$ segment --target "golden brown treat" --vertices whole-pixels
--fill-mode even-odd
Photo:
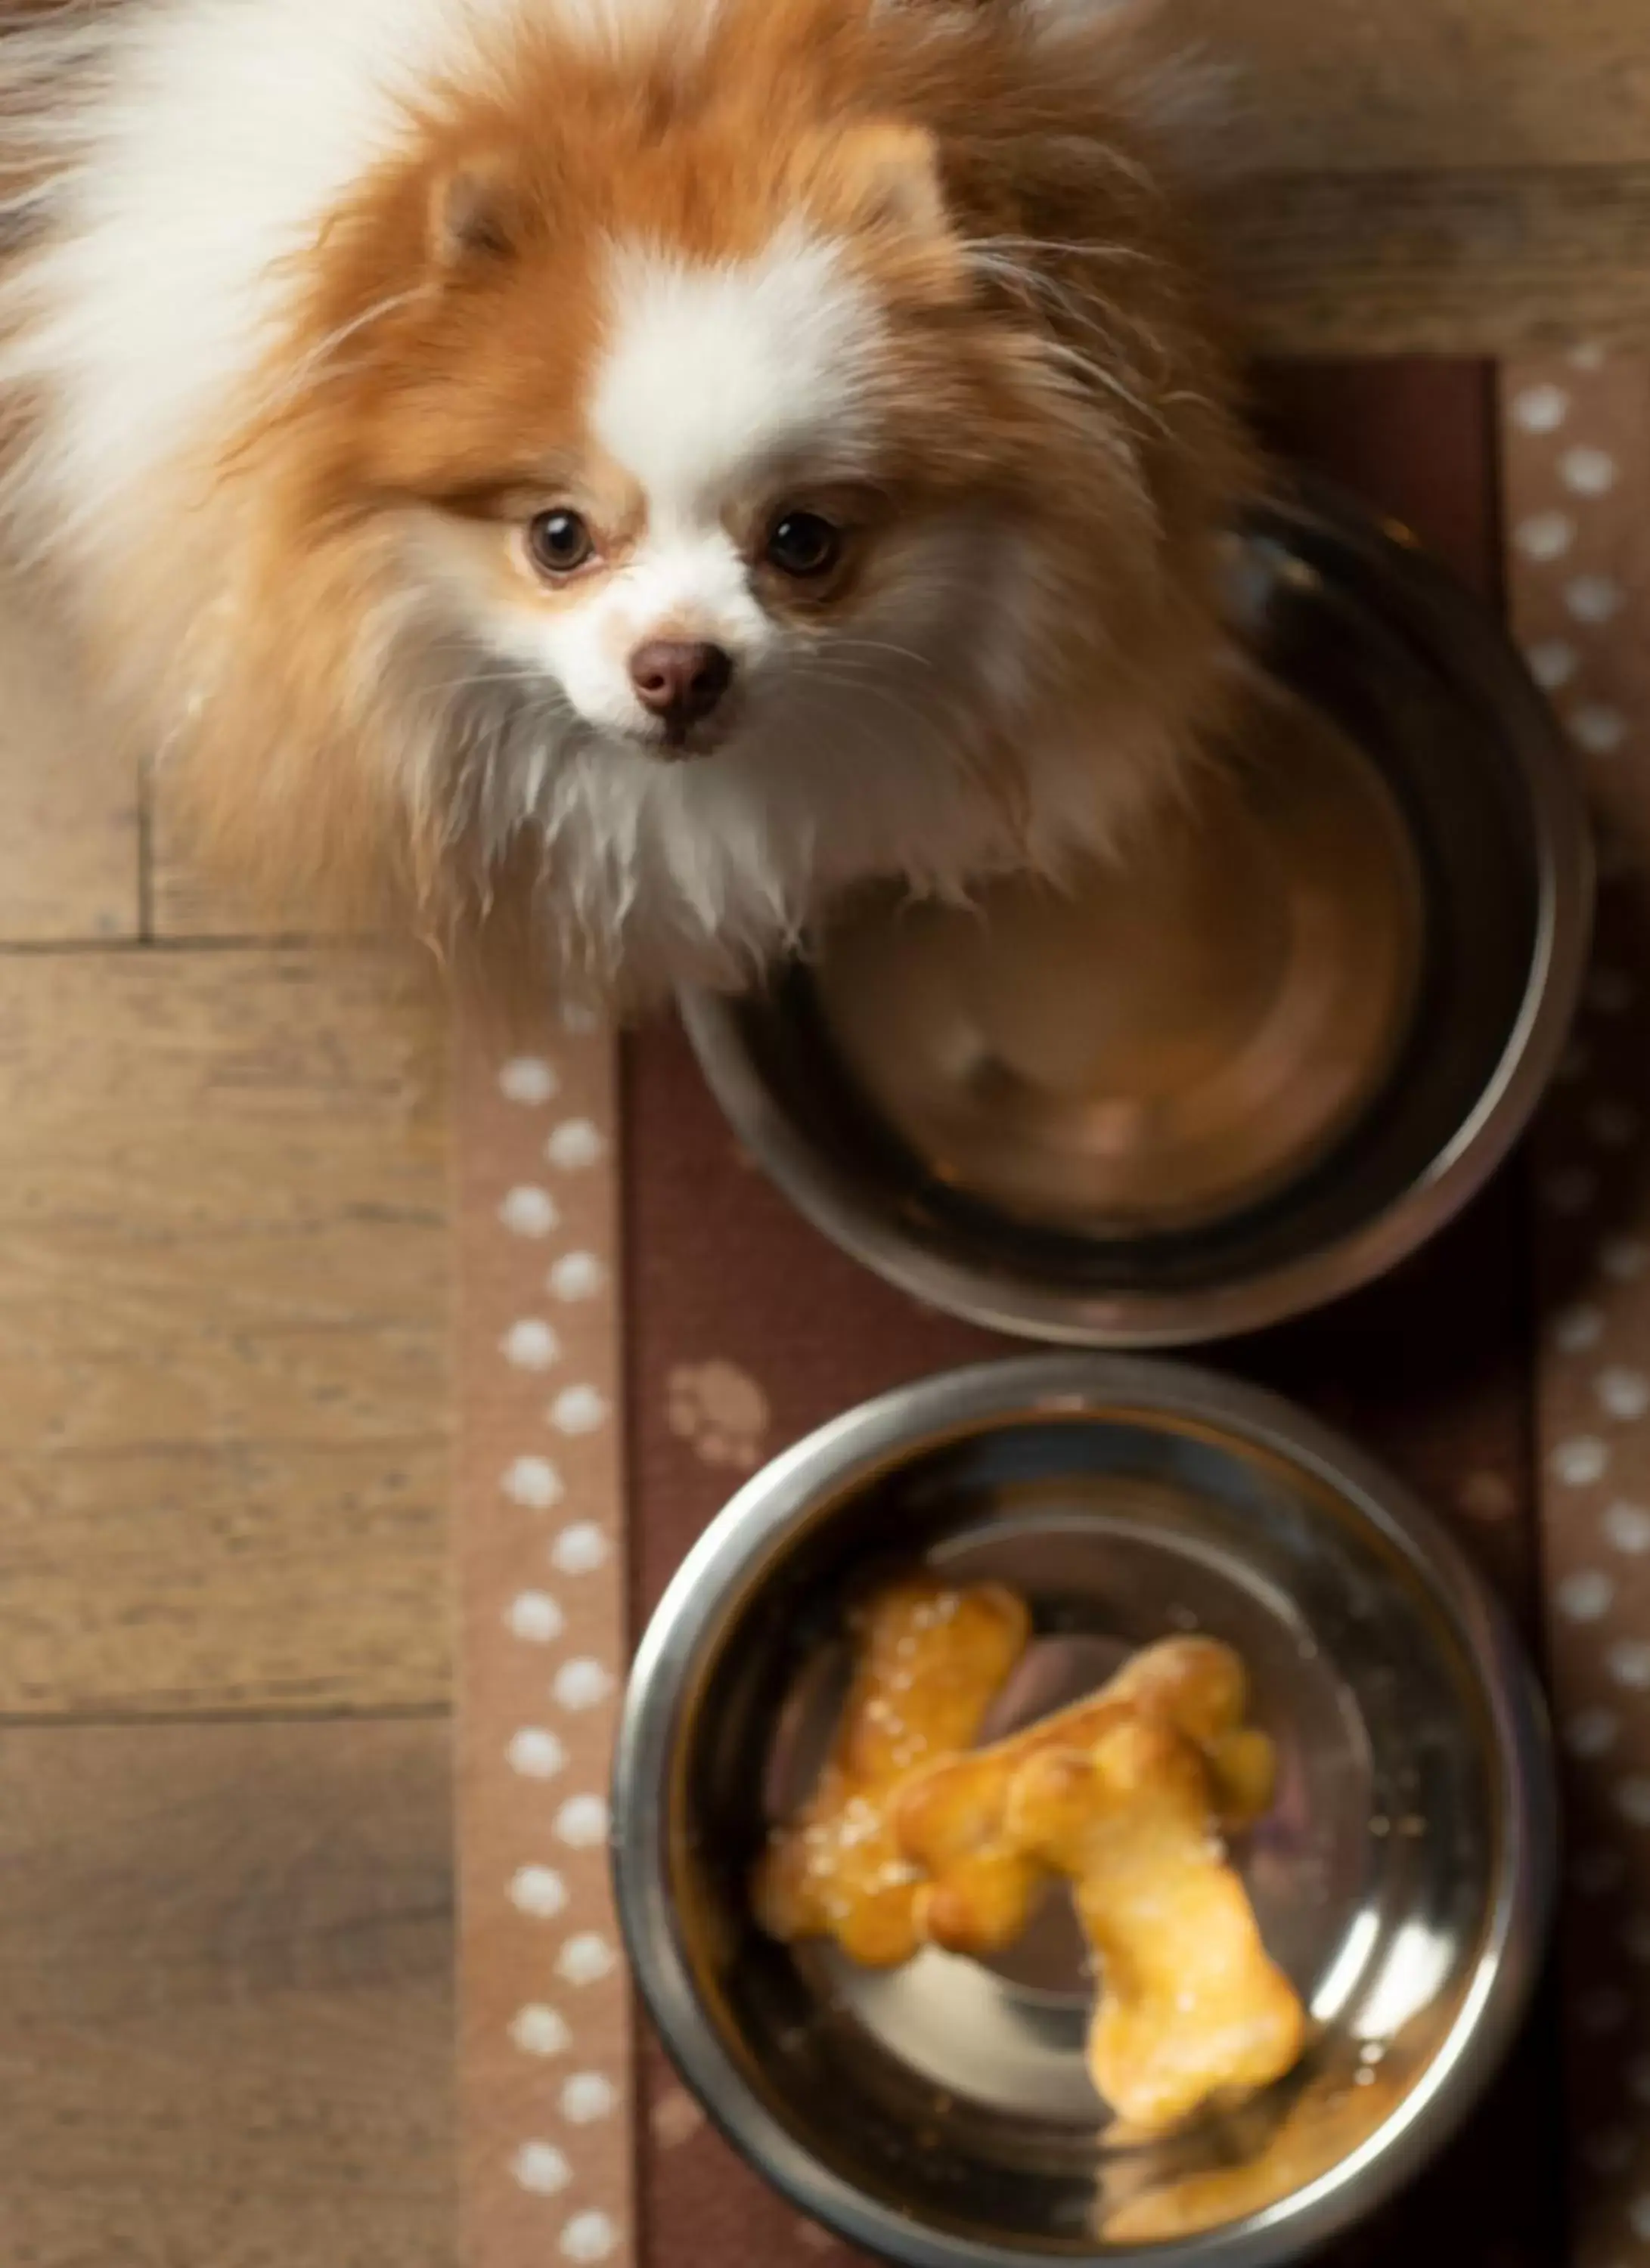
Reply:
[[[969,1744],[1030,1636],[1029,1612],[1014,1593],[991,1584],[961,1589],[921,1574],[890,1584],[869,1597],[853,1618],[855,1662],[850,1690],[830,1755],[814,1794],[793,1822],[774,1832],[753,1883],[753,1901],[759,1925],[781,1941],[829,1934],[855,1960],[867,1966],[889,1966],[909,1958],[920,1941],[913,1914],[917,1874],[895,1843],[885,1799],[906,1772]]]
[[[1248,1697],[1244,1667],[1230,1647],[1203,1637],[1164,1640],[1133,1657],[1104,1689],[991,1747],[936,1760],[905,1780],[890,1803],[895,1833],[902,1855],[931,1879],[917,1892],[917,1924],[922,1935],[951,1950],[978,1954],[1002,1948],[1024,1929],[1042,1871],[1035,1859],[1004,1835],[1004,1813],[1010,1782],[1030,1756],[1052,1749],[1089,1750],[1109,1728],[1140,1717],[1167,1723],[1204,1752],[1217,1789],[1219,1816],[1232,1825],[1257,1817],[1271,1800],[1274,1775],[1273,1747],[1264,1734],[1241,1725]]]
[[[1210,1770],[1197,1747],[1163,1720],[1135,1715],[1107,1730],[1090,1752],[1042,1749],[1020,1765],[1007,1791],[1005,1838],[1072,1884],[1079,1917],[1101,1967],[1101,1990],[1087,2047],[1090,2073],[1101,2096],[1138,2132],[1161,2130],[1216,2095],[1251,2091],[1282,2076],[1300,2057],[1305,2019],[1298,1996],[1266,1954],[1242,1885],[1227,1862],[1217,1830]]]
[[[1105,2214],[1098,2232],[1108,2243],[1145,2243],[1187,2236],[1257,2213],[1315,2181],[1369,2137],[1402,2097],[1398,2087],[1365,2072],[1366,2085],[1351,2084],[1344,2077],[1317,2081],[1303,2092],[1263,2147],[1244,2162],[1210,2169],[1168,2184],[1143,2191]]]

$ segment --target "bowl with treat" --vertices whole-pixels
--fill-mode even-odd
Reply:
[[[1258,508],[1229,546],[1230,613],[1242,680],[1227,742],[1190,768],[1183,793],[1100,865],[1051,885],[1004,879],[965,906],[910,903],[893,890],[857,895],[774,982],[743,999],[692,994],[682,1012],[703,1071],[737,1135],[802,1212],[850,1254],[928,1303],[1028,1338],[1122,1347],[1192,1344],[1264,1326],[1342,1295],[1398,1263],[1462,1206],[1513,1145],[1558,1058],[1582,972],[1592,893],[1587,825],[1575,773],[1549,710],[1490,614],[1400,531],[1313,489]]]
[[[1498,2066],[1525,2006],[1546,1933],[1553,1881],[1554,1800],[1541,1704],[1502,1613],[1429,1515],[1357,1450],[1284,1402],[1212,1374],[1136,1358],[1050,1353],[930,1379],[849,1413],[777,1459],[742,1489],[683,1562],[641,1642],[615,1767],[615,1870],[621,1916],[639,1990],[680,2073],[734,2146],[805,2213],[906,2268],[1009,2268],[1052,2258],[1261,2265],[1296,2259],[1369,2213],[1443,2144]]]

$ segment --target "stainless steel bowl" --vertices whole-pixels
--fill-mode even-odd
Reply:
[[[1520,1134],[1557,1060],[1580,985],[1590,913],[1591,867],[1581,797],[1549,711],[1488,613],[1398,530],[1314,492],[1260,509],[1232,547],[1231,609],[1260,687],[1240,758],[1192,839],[1171,836],[1064,906],[1012,885],[989,896],[978,923],[955,911],[856,908],[765,992],[743,999],[690,995],[683,1014],[703,1071],[738,1135],[806,1216],[849,1253],[928,1303],[1027,1336],[1113,1347],[1178,1344],[1261,1327],[1339,1296],[1396,1264],[1477,1191]]]
[[[1145,1360],[1050,1354],[933,1378],[845,1415],[778,1459],[743,1488],[683,1562],[641,1643],[626,1704],[615,1768],[615,1865],[621,1915],[640,1992],[683,2076],[735,2146],[795,2203],[852,2241],[914,2268],[1003,2268],[1056,2257],[1253,2267],[1293,2259],[1366,2213],[1440,2146],[1500,2059],[1525,2003],[1550,1917],[1555,1827],[1551,1769],[1536,1690],[1501,1614],[1429,1515],[1360,1454],[1282,1402],[1209,1374]],[[1240,1649],[1281,1761],[1278,1801],[1240,1853],[1265,1938],[1312,2011],[1313,2041],[1297,2073],[1251,2105],[1145,2146],[1111,2134],[1082,2062],[1090,1992],[1067,1901],[1055,1897],[1015,1952],[990,1966],[926,1951],[898,1971],[864,1973],[819,1948],[784,1948],[754,1925],[747,1881],[768,1829],[803,1793],[840,1697],[845,1601],[889,1557],[1010,1581],[1031,1600],[1037,1632],[1018,1712],[1022,1720],[1094,1685],[1123,1652],[1175,1631],[1205,1630]]]

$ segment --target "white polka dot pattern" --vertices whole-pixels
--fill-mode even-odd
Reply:
[[[1609,1467],[1609,1452],[1603,1441],[1592,1435],[1575,1435],[1558,1441],[1552,1452],[1548,1464],[1555,1479],[1567,1487],[1585,1488],[1602,1479]]]
[[[589,1657],[578,1657],[565,1661],[556,1672],[552,1683],[552,1696],[564,1708],[580,1712],[600,1705],[612,1692],[615,1682],[612,1675],[600,1661]]]
[[[548,1286],[553,1296],[563,1302],[579,1303],[600,1297],[608,1278],[606,1265],[597,1255],[586,1250],[574,1250],[560,1256],[549,1271]]]
[[[509,1881],[508,1891],[512,1903],[520,1911],[541,1919],[552,1918],[564,1911],[568,1904],[568,1893],[564,1879],[556,1869],[540,1865],[527,1865],[518,1868]]]
[[[1608,1506],[1602,1517],[1601,1524],[1606,1542],[1623,1553],[1636,1556],[1650,1551],[1650,1511],[1624,1501],[1618,1500]]]
[[[1582,752],[1594,756],[1611,755],[1627,740],[1628,721],[1620,711],[1602,703],[1589,703],[1576,708],[1568,719],[1572,737]]]
[[[557,1395],[549,1410],[549,1422],[561,1434],[579,1435],[595,1432],[608,1424],[609,1406],[598,1388],[586,1382],[569,1387]]]
[[[1562,425],[1568,412],[1569,398],[1564,387],[1550,382],[1528,387],[1513,395],[1511,409],[1514,423],[1529,434],[1551,434]]]
[[[512,1735],[507,1747],[511,1768],[523,1777],[547,1780],[561,1773],[567,1762],[567,1750],[558,1734],[543,1727],[522,1727]]]
[[[517,1057],[502,1064],[497,1079],[500,1091],[510,1101],[530,1108],[547,1104],[559,1093],[559,1079],[553,1064],[547,1057]]]
[[[1530,559],[1545,562],[1560,557],[1571,549],[1576,534],[1574,520],[1565,512],[1554,511],[1536,514],[1521,523],[1514,531],[1514,542]]]
[[[1603,1319],[1598,1308],[1591,1305],[1582,1304],[1565,1308],[1554,1318],[1550,1334],[1552,1344],[1564,1354],[1579,1356],[1596,1345],[1602,1335]]]
[[[1587,574],[1576,577],[1564,587],[1564,601],[1568,611],[1575,621],[1595,628],[1611,622],[1621,612],[1625,594],[1620,583],[1611,575]]]
[[[505,1614],[506,1625],[515,1637],[532,1643],[550,1644],[560,1636],[565,1626],[565,1617],[557,1602],[549,1594],[538,1590],[519,1593],[511,1602]]]
[[[531,2004],[519,2010],[510,2026],[512,2038],[522,2052],[546,2058],[564,2055],[573,2044],[571,2030],[558,2009],[540,2004]]]
[[[1553,700],[1588,787],[1600,829],[1601,896],[1596,953],[1577,1035],[1538,1138],[1538,1261],[1551,1301],[1542,1335],[1538,1388],[1551,1671],[1576,1845],[1568,1864],[1564,1975],[1573,2226],[1565,2257],[1576,2268],[1624,2268],[1650,2258],[1650,1278],[1644,1130],[1650,1098],[1650,1016],[1639,1000],[1650,856],[1650,548],[1643,497],[1650,489],[1650,370],[1580,351],[1554,364],[1507,372],[1504,423],[1510,588],[1515,630],[1534,675]]]
[[[611,1554],[606,1535],[597,1523],[576,1521],[561,1529],[551,1547],[550,1557],[554,1566],[567,1574],[586,1574],[600,1567]]]
[[[1626,1366],[1612,1365],[1601,1371],[1594,1382],[1595,1398],[1608,1415],[1623,1423],[1634,1423],[1650,1411],[1650,1381],[1642,1371]]]
[[[1597,1622],[1606,1614],[1614,1598],[1614,1586],[1608,1575],[1597,1570],[1581,1569],[1565,1576],[1558,1585],[1555,1595],[1559,1611],[1575,1622]]]
[[[560,1841],[578,1850],[600,1846],[606,1840],[608,1825],[608,1808],[604,1799],[591,1793],[571,1798],[559,1807],[554,1820],[554,1831]]]
[[[570,2077],[561,2091],[560,2106],[564,2116],[571,2124],[584,2124],[609,2117],[617,2107],[620,2096],[613,2081],[603,2073],[583,2071]]]
[[[460,1556],[463,1623],[460,1737],[461,1990],[467,2260],[634,2264],[633,2046],[628,1992],[608,1882],[606,1786],[624,1656],[625,1613],[617,1322],[612,1296],[617,1223],[615,1063],[611,1035],[585,1011],[550,1019],[541,1044],[500,1059],[460,1010],[458,1034]]]
[[[498,1203],[498,1219],[512,1235],[536,1240],[547,1237],[558,1224],[559,1213],[556,1202],[547,1189],[524,1182],[512,1187],[505,1193]]]
[[[502,1484],[505,1493],[519,1505],[536,1510],[548,1510],[562,1502],[565,1491],[558,1469],[550,1460],[541,1456],[522,1455],[513,1460],[505,1472]]]
[[[566,2156],[556,2145],[541,2141],[525,2143],[518,2151],[513,2162],[516,2178],[522,2188],[543,2195],[553,2195],[568,2187],[573,2174]]]
[[[1552,693],[1566,685],[1575,674],[1579,659],[1576,648],[1564,638],[1548,638],[1537,642],[1527,649],[1527,659],[1532,674],[1543,689]]]
[[[556,1961],[556,1973],[571,1984],[583,1987],[595,1984],[610,1975],[617,1965],[617,1955],[610,1940],[597,1932],[586,1932],[566,1939]]]
[[[1604,496],[1615,486],[1618,474],[1615,460],[1606,451],[1580,445],[1565,452],[1558,460],[1559,475],[1566,489],[1575,495],[1590,498]]]
[[[576,2215],[565,2224],[561,2235],[559,2250],[567,2259],[576,2262],[594,2262],[610,2260],[617,2250],[617,2233],[610,2218],[600,2211],[588,2211]]]
[[[524,1318],[513,1323],[503,1336],[500,1350],[506,1361],[517,1368],[538,1372],[551,1369],[560,1358],[561,1344],[554,1327],[540,1318]]]
[[[607,1154],[607,1141],[594,1123],[586,1118],[567,1120],[555,1129],[547,1140],[544,1153],[549,1164],[564,1172],[581,1171],[594,1166]]]

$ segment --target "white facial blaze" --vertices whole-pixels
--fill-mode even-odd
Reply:
[[[836,249],[792,225],[749,262],[692,266],[675,255],[633,246],[618,248],[611,272],[609,344],[591,403],[593,428],[600,445],[639,482],[659,516],[689,526],[714,519],[726,494],[763,460],[814,437],[850,441],[858,425],[859,379],[880,333],[880,318],[867,292],[844,270]]]
[[[608,342],[591,396],[590,422],[596,442],[642,491],[645,532],[623,566],[593,586],[588,600],[542,622],[535,635],[545,660],[589,723],[624,732],[647,724],[629,681],[629,656],[656,637],[699,639],[725,648],[742,674],[758,666],[776,644],[776,629],[752,594],[747,563],[728,529],[733,509],[762,488],[767,468],[789,453],[824,453],[838,462],[863,429],[862,374],[880,340],[880,316],[867,292],[844,270],[836,249],[790,226],[750,261],[692,266],[675,255],[632,245],[615,248],[608,282]]]

